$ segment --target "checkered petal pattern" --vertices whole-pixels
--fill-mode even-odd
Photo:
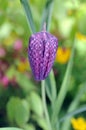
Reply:
[[[44,80],[48,75],[51,70],[52,67],[55,59],[57,49],[58,45],[58,41],[56,37],[49,33],[45,31],[41,31],[43,32],[39,32],[34,34],[33,33],[29,40],[28,52],[28,56],[31,68],[35,79],[39,81],[42,80]]]

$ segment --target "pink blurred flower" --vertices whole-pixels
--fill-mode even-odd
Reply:
[[[1,82],[2,80],[2,84],[6,87],[9,83],[9,80],[7,76],[3,76]]]
[[[4,48],[0,47],[0,57],[4,57],[6,54],[6,52]]]
[[[14,44],[13,48],[18,51],[22,49],[22,40],[18,39],[17,39]]]

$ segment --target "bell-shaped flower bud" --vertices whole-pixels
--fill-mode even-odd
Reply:
[[[35,79],[41,81],[39,80],[44,80],[48,75],[52,68],[55,58],[58,45],[58,41],[56,37],[49,33],[45,31],[43,31],[33,34],[32,35],[29,40],[28,55],[31,68]]]

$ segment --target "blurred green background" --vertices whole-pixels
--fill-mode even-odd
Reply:
[[[24,11],[19,0],[1,0],[0,3],[0,127],[11,126],[15,126],[23,128],[26,130],[47,130],[47,127],[43,112],[43,109],[41,97],[41,87],[40,82],[36,82],[33,77],[28,60],[27,52],[28,42],[30,36],[30,32],[25,15]],[[74,58],[74,62],[73,69],[71,77],[71,81],[68,89],[68,93],[66,97],[61,111],[61,115],[65,113],[69,105],[76,95],[79,90],[83,89],[83,83],[86,87],[86,4],[85,0],[55,0],[55,1],[50,28],[50,32],[57,37],[59,41],[59,45],[55,61],[53,68],[55,76],[57,91],[58,92],[60,88],[65,72],[69,58],[70,58],[72,44],[71,41],[72,37],[76,29],[75,42],[76,42],[75,46],[76,50]],[[43,9],[45,5],[46,0],[29,0],[33,16],[36,26],[37,31],[39,31],[41,23]],[[86,104],[86,92],[85,90],[82,96],[81,96],[79,104]],[[49,110],[50,112],[50,102],[47,96],[47,101]],[[86,117],[86,113],[79,116]]]

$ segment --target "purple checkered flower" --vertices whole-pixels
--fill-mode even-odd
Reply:
[[[56,37],[49,33],[45,31],[43,31],[33,34],[32,35],[29,40],[28,54],[29,60],[33,74],[35,79],[41,81],[39,80],[44,80],[48,75],[51,70],[52,67],[54,62],[57,49],[58,45],[58,41]]]

